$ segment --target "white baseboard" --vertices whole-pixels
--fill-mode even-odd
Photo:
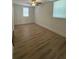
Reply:
[[[66,35],[60,32],[56,31],[56,30],[44,25],[36,23],[37,24],[47,29],[60,35],[64,37],[66,37]]]

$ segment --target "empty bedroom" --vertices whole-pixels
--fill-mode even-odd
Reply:
[[[66,59],[66,0],[13,0],[12,3],[12,24],[13,36],[12,40],[13,50],[13,59]]]

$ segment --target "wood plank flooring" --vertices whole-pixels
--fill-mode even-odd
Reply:
[[[13,59],[66,59],[66,42],[65,38],[55,33],[41,27],[35,24],[29,24],[25,25],[19,25],[15,26],[14,34],[13,38],[14,44],[13,55]]]

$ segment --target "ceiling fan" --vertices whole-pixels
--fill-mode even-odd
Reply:
[[[29,0],[29,3],[33,6],[38,6],[49,2],[50,1],[59,1],[57,0]]]
[[[29,3],[30,4],[33,6],[38,6],[43,3],[42,2],[41,0],[40,0],[30,0]]]
[[[54,1],[55,0],[28,0],[30,1],[26,4],[30,4],[32,6],[36,6],[43,5],[49,2]]]

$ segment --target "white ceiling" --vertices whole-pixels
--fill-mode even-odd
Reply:
[[[26,6],[30,6],[31,5],[27,4],[31,2],[31,0],[13,0],[12,2],[13,4],[17,4]],[[55,1],[53,0],[36,0],[39,1],[43,2],[50,1]]]

